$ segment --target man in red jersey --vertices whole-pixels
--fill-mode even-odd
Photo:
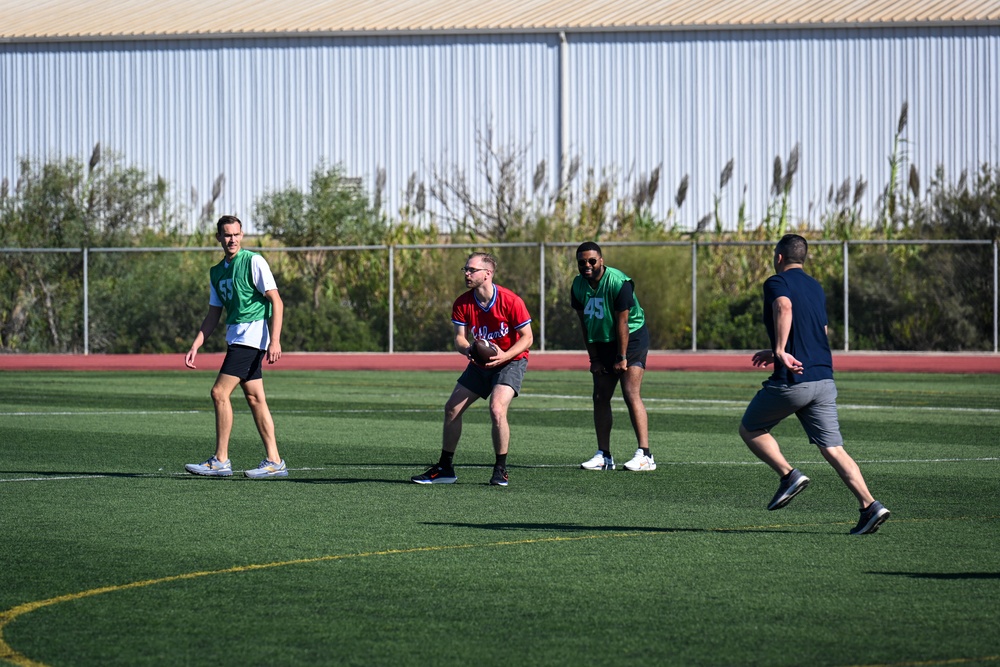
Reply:
[[[453,304],[452,321],[455,328],[454,344],[457,351],[470,360],[446,404],[440,461],[426,472],[410,479],[419,484],[453,483],[457,480],[452,461],[462,432],[462,414],[479,398],[489,399],[492,425],[492,438],[496,459],[490,485],[508,486],[506,459],[510,436],[507,413],[510,403],[518,395],[527,365],[529,350],[533,342],[531,317],[523,300],[511,290],[492,283],[497,261],[491,254],[478,252],[470,255],[462,269],[468,291],[459,296]],[[485,366],[475,363],[471,357],[472,340],[486,339],[499,347],[499,354]]]

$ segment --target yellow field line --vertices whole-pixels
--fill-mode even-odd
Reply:
[[[640,533],[621,533],[567,537],[555,537],[485,543],[418,547],[349,554],[331,555],[262,564],[252,564],[216,570],[187,573],[111,586],[107,586],[22,604],[0,613],[0,658],[21,667],[47,667],[42,663],[31,659],[10,647],[3,638],[3,629],[15,619],[45,607],[108,593],[128,590],[176,581],[192,579],[206,576],[245,572],[295,565],[356,558],[487,547],[509,546],[553,542],[579,541],[583,540],[632,537],[644,535],[669,533],[675,531],[644,531]]]
[[[451,550],[604,539],[670,534],[678,531],[667,529],[660,531],[629,532],[567,537],[563,536],[473,544],[442,545],[323,556],[260,564],[251,564],[216,570],[193,572],[111,586],[107,586],[18,605],[0,613],[0,659],[21,667],[48,667],[43,663],[33,660],[13,649],[3,638],[3,629],[18,618],[39,609],[65,602],[69,602],[103,594],[146,587],[154,585],[214,575],[248,572],[287,566],[359,558]],[[1000,656],[990,656],[980,658],[956,659],[941,661],[891,663],[864,667],[918,667],[998,660]],[[799,528],[832,525],[829,523],[810,524],[781,524],[750,526],[738,528],[708,528],[705,532],[730,532],[736,530]],[[894,519],[892,524],[940,520],[934,519]],[[982,517],[953,517],[945,520],[996,519],[1000,516]]]

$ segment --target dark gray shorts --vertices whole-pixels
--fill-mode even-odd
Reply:
[[[508,385],[513,389],[516,397],[519,393],[528,362],[526,358],[509,362],[505,365],[494,369],[487,369],[470,362],[465,370],[458,380],[459,384],[485,399],[492,393],[494,387],[498,384]]]
[[[767,380],[749,404],[742,419],[742,425],[748,431],[769,431],[791,414],[795,414],[801,423],[811,443],[824,448],[843,446],[843,439],[840,431],[836,401],[837,390],[833,379],[787,385]]]

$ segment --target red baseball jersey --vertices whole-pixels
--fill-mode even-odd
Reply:
[[[488,304],[480,304],[471,290],[458,297],[453,306],[452,323],[465,326],[468,339],[478,338],[490,340],[502,350],[509,350],[520,336],[517,331],[531,322],[531,317],[523,300],[513,291],[498,285],[494,285],[494,295]],[[528,358],[528,350],[526,350],[514,359]]]

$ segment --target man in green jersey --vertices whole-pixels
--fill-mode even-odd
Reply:
[[[584,242],[576,251],[579,274],[573,281],[571,292],[571,304],[579,316],[590,360],[590,369],[594,382],[594,418],[598,447],[596,454],[580,466],[588,470],[614,470],[615,465],[610,449],[610,438],[613,420],[611,400],[619,380],[638,443],[636,453],[624,466],[629,471],[651,471],[657,468],[649,448],[647,413],[640,394],[649,345],[649,338],[643,311],[634,292],[634,282],[620,270],[605,265],[600,247],[595,242]]]
[[[244,471],[247,477],[258,479],[287,477],[287,468],[278,451],[273,420],[266,401],[262,378],[262,362],[265,357],[271,365],[281,358],[280,338],[283,316],[283,304],[267,262],[260,255],[241,248],[243,233],[241,220],[234,216],[222,216],[217,223],[217,238],[225,254],[224,260],[210,269],[210,299],[209,310],[191,347],[184,358],[186,366],[194,369],[197,351],[219,323],[224,307],[226,311],[227,337],[227,354],[211,392],[216,414],[216,450],[214,455],[202,464],[189,464],[184,467],[188,472],[199,475],[225,477],[233,475],[227,449],[234,419],[230,397],[237,385],[241,385],[265,448],[266,457],[257,468]]]

